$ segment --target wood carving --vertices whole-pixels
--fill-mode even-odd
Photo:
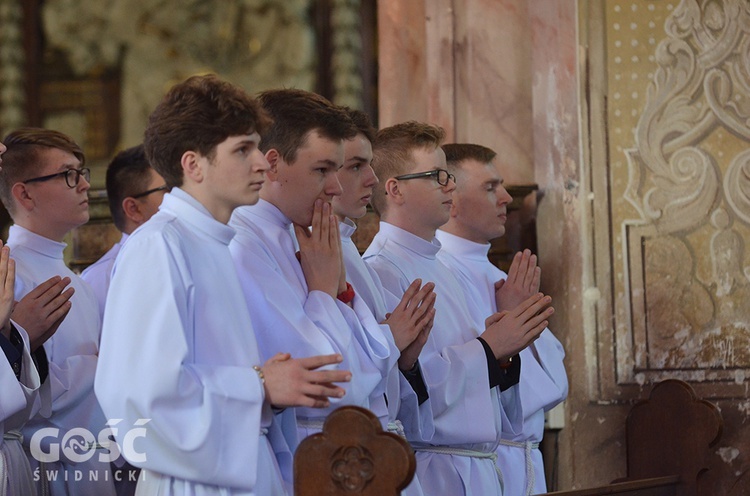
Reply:
[[[301,442],[294,456],[294,483],[296,496],[342,495],[358,494],[376,496],[395,496],[412,481],[416,465],[413,451],[405,440],[397,435],[383,431],[378,419],[368,410],[353,406],[345,406],[334,411],[327,418],[322,432],[308,437]]]

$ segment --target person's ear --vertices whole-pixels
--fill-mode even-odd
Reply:
[[[404,204],[405,199],[398,180],[394,178],[390,178],[385,181],[384,187],[386,196],[390,197],[390,201],[398,205]]]
[[[143,212],[141,211],[140,204],[137,200],[131,197],[126,197],[122,202],[122,209],[126,217],[135,222],[138,226],[145,221]]]
[[[278,169],[279,163],[281,159],[280,155],[277,149],[271,147],[265,154],[265,158],[269,165],[269,168],[266,173],[267,176],[270,181],[275,181],[278,176]]]
[[[12,187],[11,192],[13,197],[18,205],[23,209],[29,211],[33,210],[36,205],[35,197],[31,193],[31,192],[27,187],[27,185],[21,182],[16,182]]]
[[[181,158],[181,164],[185,178],[189,178],[193,182],[199,183],[203,181],[204,174],[201,164],[201,155],[194,151],[189,150],[184,153]]]

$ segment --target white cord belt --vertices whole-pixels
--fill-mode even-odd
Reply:
[[[22,446],[23,436],[19,430],[11,430],[3,434],[4,445],[0,451],[0,496],[22,494],[36,495],[36,490],[32,478],[32,474],[24,451]]]
[[[524,449],[525,454],[526,476],[526,486],[525,495],[530,496],[534,493],[535,479],[535,471],[531,454],[533,449],[538,449],[541,443],[528,441],[524,442],[519,442],[501,439],[499,442],[500,445]]]
[[[396,434],[405,439],[405,434],[403,426],[401,420],[395,420],[392,422],[388,422],[387,427],[388,431]]]
[[[297,423],[298,427],[307,429],[312,430],[322,431],[324,423],[324,419],[311,419],[297,418]]]
[[[503,475],[497,464],[497,454],[494,452],[484,452],[475,450],[456,448],[445,446],[426,446],[422,447],[413,447],[415,451],[428,452],[440,454],[460,456],[483,459],[490,459],[492,462],[498,477],[501,487],[504,487]]]

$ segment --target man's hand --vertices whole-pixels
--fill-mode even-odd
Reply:
[[[416,278],[407,289],[393,312],[386,315],[386,319],[383,323],[388,325],[393,336],[395,343],[401,354],[398,366],[404,370],[410,370],[417,359],[431,329],[431,323],[435,313],[434,306],[436,295],[434,291],[434,283],[427,283],[421,287],[421,280]]]
[[[35,288],[14,305],[11,317],[21,326],[25,329],[29,336],[31,352],[33,352],[54,334],[72,307],[70,299],[76,290],[72,287],[66,288],[71,282],[69,277],[54,276]]]
[[[330,405],[329,397],[340,398],[344,396],[346,390],[332,384],[338,382],[348,382],[351,378],[351,372],[343,370],[315,370],[326,365],[341,363],[343,359],[340,355],[322,355],[293,360],[288,353],[278,353],[269,359],[261,369],[265,379],[264,384],[267,398],[270,404],[280,408],[301,406],[305,407],[324,408]]]
[[[10,318],[14,303],[15,264],[14,260],[10,258],[10,247],[4,246],[0,240],[0,271],[0,306],[0,332],[6,339],[10,339],[11,329]]]
[[[414,340],[402,351],[398,361],[399,369],[403,371],[410,371],[416,363],[423,348],[426,343],[433,326],[436,309],[432,308],[428,315],[428,319],[425,323],[422,329]]]
[[[527,249],[522,252],[517,252],[510,266],[507,279],[499,281],[495,283],[495,295],[498,312],[515,308],[525,300],[538,292],[540,285],[541,270],[537,265],[537,256],[532,254],[530,250]]]
[[[554,312],[554,308],[550,306],[551,297],[538,293],[524,301],[514,309],[497,313],[489,317],[485,323],[487,329],[480,335],[490,347],[498,360],[505,360],[515,355],[525,348],[539,336],[548,324],[547,320]]]
[[[300,262],[309,290],[319,290],[329,294],[334,298],[346,288],[345,280],[343,290],[341,286],[342,258],[338,224],[337,218],[333,215],[330,203],[317,199],[314,207],[311,230],[295,224],[294,228],[300,250]]]

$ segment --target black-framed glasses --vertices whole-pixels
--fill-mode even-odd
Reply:
[[[399,176],[393,177],[398,180],[402,180],[418,178],[425,178],[434,177],[440,186],[446,186],[452,180],[455,184],[456,179],[455,176],[444,169],[437,169],[429,171],[416,173],[407,174]]]
[[[145,191],[141,193],[139,193],[135,195],[131,195],[131,198],[136,199],[144,197],[156,192],[163,191],[169,192],[170,188],[166,185],[162,185],[162,186]]]
[[[21,182],[24,184],[35,182],[41,182],[50,180],[59,176],[64,176],[66,183],[69,188],[74,188],[79,184],[81,175],[85,178],[87,182],[90,182],[90,169],[85,167],[80,169],[75,169],[71,168],[61,172],[44,176],[29,179]]]

